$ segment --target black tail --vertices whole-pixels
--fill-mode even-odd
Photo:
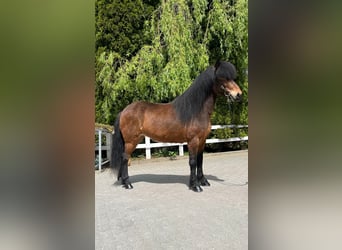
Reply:
[[[111,157],[111,166],[118,179],[118,181],[121,176],[121,174],[123,163],[123,156],[125,148],[125,144],[120,128],[120,117],[121,113],[119,113],[114,124],[114,132],[112,136]]]

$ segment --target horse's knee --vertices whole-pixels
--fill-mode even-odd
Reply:
[[[197,163],[196,159],[192,158],[190,158],[189,163],[189,164],[191,168],[196,167]]]

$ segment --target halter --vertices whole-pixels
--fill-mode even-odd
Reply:
[[[227,98],[228,107],[231,119],[232,121],[234,118],[234,105],[232,105],[234,100],[233,99],[232,95],[227,91],[223,85],[221,85],[221,89],[223,89],[224,96]],[[248,184],[248,182],[244,183],[246,184],[242,184],[244,185]]]
[[[230,105],[230,101],[231,103],[233,100],[233,98],[231,94],[227,91],[223,85],[219,86],[222,88],[220,89],[223,89],[224,96],[227,97],[227,101]]]

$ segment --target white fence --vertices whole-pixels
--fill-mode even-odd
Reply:
[[[96,127],[95,132],[99,133],[98,134],[98,144],[99,145],[95,146],[95,151],[98,150],[98,166],[100,171],[102,167],[102,166],[110,161],[111,149],[111,143],[112,135],[110,131],[106,129],[101,129],[103,128],[97,129]],[[107,160],[106,160],[102,162],[102,150],[106,150],[107,154]],[[106,138],[106,145],[102,145],[102,134],[104,134]]]
[[[95,150],[98,150],[99,154],[99,168],[101,171],[101,166],[109,162],[109,160],[102,162],[102,150],[107,150],[107,158],[110,158],[111,136],[110,131],[103,129],[95,129],[97,133],[98,131],[99,143],[95,148]],[[136,149],[145,149],[146,159],[151,159],[151,149],[154,148],[164,147],[177,146],[179,147],[179,155],[182,156],[184,155],[184,145],[187,145],[187,143],[151,143],[151,139],[145,135],[145,143],[137,145]],[[243,137],[235,137],[223,139],[218,139],[214,138],[206,140],[206,144],[211,143],[233,142],[236,141],[248,141],[248,135]],[[248,125],[212,125],[211,129],[214,130],[218,129],[231,128],[248,128]],[[102,145],[101,137],[102,133],[106,135],[106,146]]]

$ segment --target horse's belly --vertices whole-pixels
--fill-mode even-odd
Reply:
[[[162,142],[174,142],[181,143],[186,142],[186,138],[185,129],[179,128],[174,128],[166,126],[155,126],[154,129],[144,129],[143,134],[151,138],[155,141]]]
[[[186,129],[184,125],[180,123],[180,122],[177,118],[176,114],[174,110],[170,104],[149,104],[149,108],[144,110],[144,119],[142,125],[142,133],[156,141],[161,142],[176,142],[180,143],[182,142],[186,142]]]
[[[186,131],[185,127],[180,124],[173,119],[158,119],[153,120],[149,120],[149,121],[144,123],[143,133],[147,136],[152,138],[154,141],[163,142],[180,142],[178,143],[186,142]]]

